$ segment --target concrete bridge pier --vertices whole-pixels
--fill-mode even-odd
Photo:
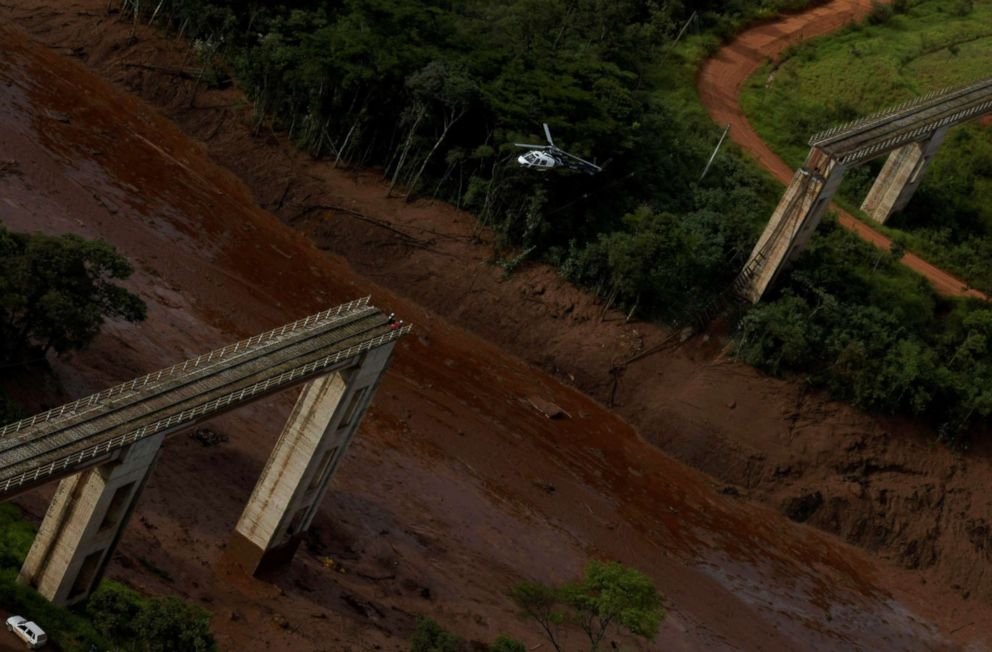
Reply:
[[[159,454],[165,434],[158,434],[139,441],[120,451],[117,459],[83,471],[61,481],[19,574],[18,581],[33,587],[55,604],[67,605],[86,598],[98,584],[124,530],[139,496]]]
[[[758,302],[783,269],[794,259],[807,243],[838,189],[846,171],[846,167],[821,149],[813,148],[803,167],[797,171],[764,231],[755,246],[747,263],[741,273],[737,286],[741,295],[754,303]]]
[[[356,367],[313,380],[304,387],[247,504],[232,536],[229,552],[245,570],[254,575],[290,560],[310,525],[335,471],[359,425],[379,382],[387,367],[394,344],[390,343],[367,352]]]
[[[883,224],[895,213],[905,208],[919,186],[929,164],[940,148],[950,127],[946,126],[937,130],[926,140],[907,144],[891,152],[877,178],[861,206],[862,210],[876,221]]]

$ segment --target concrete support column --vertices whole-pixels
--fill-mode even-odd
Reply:
[[[754,249],[736,284],[739,293],[756,304],[778,275],[799,253],[805,246],[829,205],[841,182],[846,171],[843,165],[821,150],[814,148],[810,153],[803,167],[797,171]]]
[[[313,380],[304,387],[246,506],[231,540],[230,553],[248,572],[255,574],[291,559],[310,524],[332,477],[355,432],[387,367],[394,344],[390,344],[368,351],[357,367]]]
[[[946,136],[949,126],[938,130],[927,140],[908,144],[891,153],[861,207],[863,211],[879,223],[885,223],[891,215],[902,210],[908,203],[919,186],[929,164],[940,148]]]
[[[119,459],[88,469],[61,481],[19,574],[18,581],[33,587],[55,604],[66,605],[84,599],[95,588],[112,556],[160,450],[165,434],[159,434],[139,441],[123,450]]]

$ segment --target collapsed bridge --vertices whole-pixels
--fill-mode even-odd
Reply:
[[[920,184],[927,168],[939,149],[951,127],[992,112],[992,77],[967,86],[939,91],[867,117],[815,135],[810,141],[811,150],[803,166],[797,171],[750,256],[735,284],[741,294],[756,303],[781,272],[804,248],[835,194],[847,170],[885,154],[889,157],[860,208],[874,220],[884,224],[891,215],[905,208]]]
[[[166,437],[200,422],[295,385],[306,384],[236,528],[231,548],[237,559],[253,574],[269,563],[290,558],[307,528],[386,368],[396,340],[411,329],[393,321],[365,298],[333,308],[9,425],[0,429],[0,500],[56,479],[62,479],[18,578],[53,601],[64,605],[87,597],[102,575]]]

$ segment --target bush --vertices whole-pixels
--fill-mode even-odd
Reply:
[[[411,641],[411,652],[457,652],[461,640],[456,636],[445,630],[435,621],[429,618],[420,617],[417,621],[417,626]]]
[[[489,646],[489,652],[527,652],[527,649],[525,645],[504,635],[502,635],[496,639],[493,644]]]
[[[895,15],[895,10],[891,5],[882,3],[877,0],[872,0],[871,7],[867,20],[871,25],[880,25],[889,22]]]
[[[217,649],[209,627],[210,615],[202,609],[194,605],[188,605],[173,597],[149,599],[141,608],[133,622],[135,640],[141,642],[141,648],[147,652],[170,652],[176,650],[192,652],[209,652]]]

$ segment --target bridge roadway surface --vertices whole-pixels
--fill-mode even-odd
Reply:
[[[992,77],[964,87],[944,90],[880,113],[816,135],[810,140],[810,144],[826,152],[845,165],[854,164],[882,155],[909,143],[925,139],[942,127],[952,126],[992,111]]]
[[[109,389],[0,429],[0,499],[110,460],[135,441],[163,432],[170,434],[214,416],[337,369],[344,368],[365,351],[387,344],[410,331],[410,326],[392,329],[386,316],[365,298],[337,307]]]

